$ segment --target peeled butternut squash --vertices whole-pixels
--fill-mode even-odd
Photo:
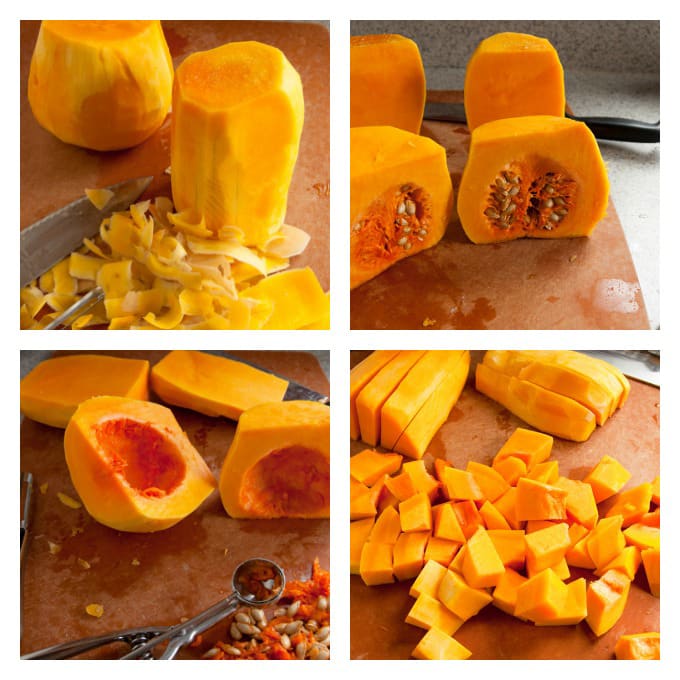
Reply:
[[[279,401],[285,394],[289,382],[276,376],[238,361],[206,353],[186,350],[175,350],[170,352],[151,369],[151,383],[153,391],[165,402],[211,416],[222,416],[237,420],[244,411],[258,404]]]
[[[165,407],[154,403],[121,397],[101,396],[82,402],[66,427],[64,443],[66,461],[73,484],[88,512],[99,522],[116,530],[132,532],[153,532],[172,526],[193,512],[217,486],[211,471],[183,432],[171,411]]]
[[[461,223],[469,239],[475,243],[492,243],[525,237],[540,238],[589,236],[606,213],[609,191],[607,171],[594,136],[584,123],[557,116],[535,115],[495,120],[481,125],[472,132],[468,159],[461,179],[457,207]]]
[[[238,227],[245,245],[262,246],[279,230],[285,217],[288,192],[298,153],[304,118],[303,90],[299,74],[278,48],[255,41],[229,43],[208,51],[192,53],[177,69],[173,91],[173,110],[171,140],[172,193],[176,209],[189,220],[204,224],[209,231],[216,233],[223,227]]]
[[[547,39],[521,33],[505,32],[488,37],[479,44],[467,64],[464,88],[464,102],[468,126],[471,131],[480,125],[492,120],[539,114],[563,116],[565,112],[565,97],[564,74],[557,52]]]
[[[447,166],[445,149],[431,139],[388,126],[352,127],[350,134],[350,285],[354,288],[377,275],[398,261],[437,244],[445,233],[453,205],[453,189]]]
[[[149,364],[146,360],[126,359],[112,356],[93,354],[76,354],[51,358],[41,362],[20,382],[20,405],[22,413],[33,420],[54,427],[65,428],[80,403],[92,397],[102,395],[126,397],[143,400],[148,399],[148,386]]]
[[[390,125],[416,134],[420,132],[423,117],[426,95],[426,79],[419,48],[414,41],[401,35],[391,34],[352,36],[350,40],[350,123],[351,127]]]
[[[288,401],[258,405],[244,412],[238,422],[236,433],[222,466],[219,485],[222,502],[227,513],[234,518],[324,518],[330,515],[330,408],[319,403],[304,401]]]
[[[42,21],[31,62],[28,86],[28,97],[33,113],[40,125],[65,142],[99,151],[122,149],[140,144],[161,126],[170,108],[173,77],[173,65],[160,22],[156,20],[132,21]]]
[[[594,414],[588,409],[572,399],[550,391],[526,381],[499,372],[480,362],[476,369],[476,389],[499,403],[524,421],[543,432],[574,441],[586,441],[595,429],[596,423]]]

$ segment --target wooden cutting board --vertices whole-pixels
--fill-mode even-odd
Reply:
[[[610,200],[606,216],[589,238],[545,240],[523,239],[500,244],[476,245],[469,241],[463,230],[455,209],[447,233],[438,245],[400,262],[351,292],[351,329],[610,329],[649,329],[649,323],[636,272],[615,207]],[[446,148],[449,171],[453,182],[455,201],[468,152],[470,136],[468,128],[460,124],[425,121],[421,132]],[[427,94],[432,101],[462,101],[462,92],[437,92]]]
[[[170,625],[199,613],[230,593],[233,568],[243,560],[258,556],[276,560],[284,569],[288,579],[305,579],[310,576],[312,563],[317,556],[323,569],[329,569],[329,520],[235,520],[226,515],[216,490],[195,512],[175,526],[153,534],[120,533],[95,522],[84,509],[73,510],[58,501],[57,491],[77,499],[63,456],[63,431],[24,418],[21,427],[21,471],[32,471],[35,481],[33,513],[22,577],[22,654],[51,645],[133,626]],[[212,418],[181,408],[172,408],[181,426],[217,477],[235,430],[235,422],[222,418]],[[231,352],[243,359],[287,377],[324,394],[329,394],[329,384],[316,358],[305,352]],[[148,358],[153,366],[166,352],[107,352],[105,353],[134,358]],[[85,607],[91,603],[104,604],[104,614],[99,620],[86,614]],[[60,546],[59,552],[51,554],[50,543]],[[84,568],[79,560],[85,560],[91,568]],[[220,629],[217,625],[215,635],[219,639]]]
[[[329,286],[329,32],[323,25],[311,23],[256,21],[163,21],[163,29],[176,68],[192,52],[209,49],[230,41],[257,40],[280,48],[299,72],[303,83],[305,103],[305,119],[299,155],[290,189],[286,221],[307,231],[312,238],[305,252],[293,260],[292,266],[311,266],[326,291]],[[37,220],[84,195],[84,188],[104,187],[133,177],[153,175],[154,180],[146,196],[171,195],[170,176],[164,172],[170,165],[170,114],[161,128],[141,145],[129,150],[103,153],[85,150],[62,142],[39,126],[32,114],[27,97],[27,82],[31,57],[39,29],[39,21],[22,21],[20,36],[20,118],[21,122],[20,153],[21,228],[25,228]]]
[[[641,566],[632,587],[624,614],[614,628],[598,639],[584,622],[574,626],[539,627],[519,621],[490,605],[464,624],[453,636],[472,652],[472,659],[611,659],[617,638],[622,634],[660,630],[660,600],[649,593],[644,573]],[[631,379],[631,391],[627,403],[602,427],[598,427],[587,442],[575,443],[555,438],[551,459],[559,460],[560,474],[579,480],[607,453],[620,461],[632,474],[628,487],[653,479],[659,472],[659,389]],[[408,594],[411,581],[372,587],[365,586],[359,576],[351,576],[350,597],[351,659],[408,659],[425,631],[403,622],[414,601]],[[488,464],[516,427],[527,425],[474,389],[474,385],[469,381],[448,420],[433,439],[426,457],[428,465],[436,458],[444,458],[458,467],[464,467],[469,459]],[[572,568],[572,576],[592,579],[592,572]],[[355,453],[366,447],[359,442],[351,442],[351,452]],[[471,375],[482,354],[473,351]],[[366,353],[352,352],[352,364],[357,363]],[[605,511],[611,500],[601,504]]]

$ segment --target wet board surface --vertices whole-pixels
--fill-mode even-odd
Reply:
[[[621,224],[611,199],[606,215],[589,238],[557,239],[521,239],[499,244],[475,245],[466,237],[455,210],[444,238],[435,247],[403,260],[351,292],[351,329],[632,329],[648,329],[649,323],[638,279]],[[453,184],[455,202],[469,147],[470,133],[463,124],[424,121],[421,134],[430,137],[446,148],[448,165]],[[462,101],[462,92],[436,92],[427,94],[432,101]]]
[[[257,40],[280,48],[298,71],[302,79],[305,103],[305,118],[299,154],[290,190],[286,222],[306,230],[312,237],[306,251],[291,261],[293,267],[311,266],[326,291],[329,287],[329,32],[324,26],[312,23],[237,21],[163,21],[162,26],[176,68],[192,52],[210,49],[230,41]],[[160,129],[146,141],[133,149],[113,152],[93,152],[64,143],[39,126],[32,114],[27,97],[27,81],[31,57],[39,29],[39,22],[22,20],[20,40],[21,49],[20,78],[21,162],[20,185],[21,198],[20,221],[22,229],[83,195],[85,188],[104,187],[133,177],[153,175],[154,180],[144,197],[171,196],[170,177],[165,171],[170,165],[170,114]]]
[[[175,526],[157,533],[141,534],[118,532],[99,524],[88,515],[84,508],[72,509],[59,502],[57,491],[76,498],[63,455],[63,431],[24,418],[21,427],[21,470],[34,474],[34,498],[32,519],[22,577],[22,623],[21,654],[56,644],[130,627],[173,624],[197,614],[231,593],[231,575],[237,564],[250,557],[266,557],[281,564],[288,580],[309,578],[314,559],[318,558],[323,569],[329,569],[329,520],[235,520],[225,514],[217,489],[197,510]],[[173,408],[178,422],[217,477],[235,430],[235,422],[222,418],[211,418],[185,409]],[[329,384],[315,356],[300,352],[228,352],[324,394],[329,394]],[[165,352],[105,352],[131,358],[146,358],[154,365]],[[90,603],[103,604],[105,614],[97,620],[84,611]],[[218,640],[223,631],[218,624],[213,631]],[[50,551],[50,543],[60,546],[56,555]],[[46,483],[44,494],[39,488]],[[89,563],[88,569],[79,560]]]
[[[619,635],[660,630],[660,600],[650,595],[642,565],[633,583],[623,616],[611,630],[597,639],[585,622],[570,626],[539,627],[518,620],[490,605],[463,624],[453,637],[472,652],[472,659],[611,659]],[[631,391],[627,403],[602,427],[598,427],[587,442],[575,443],[555,438],[551,460],[559,460],[560,475],[581,480],[604,454],[610,454],[633,474],[625,489],[652,480],[659,472],[659,389],[631,379]],[[425,631],[403,621],[415,600],[407,594],[412,581],[369,587],[356,575],[352,575],[350,589],[351,659],[408,659]],[[474,389],[473,383],[469,381],[448,420],[435,436],[425,457],[429,467],[435,458],[443,458],[463,469],[470,459],[488,464],[517,426],[529,427],[509,412]],[[571,577],[593,579],[591,571],[571,568]],[[351,442],[351,454],[367,447],[360,442]],[[471,375],[482,353],[472,352]],[[360,361],[367,353],[352,352],[352,364]],[[598,506],[605,511],[611,503],[611,499]]]

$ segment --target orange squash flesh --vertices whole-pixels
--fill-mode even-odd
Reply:
[[[222,502],[227,513],[233,518],[275,518],[279,517],[324,518],[330,515],[330,409],[321,403],[305,401],[288,401],[259,405],[245,411],[238,421],[236,433],[222,466],[219,485]]]
[[[55,427],[65,428],[80,403],[94,396],[108,395],[144,400],[148,399],[149,362],[145,360],[126,359],[103,355],[76,354],[48,359],[40,363],[20,382],[20,405],[22,413],[33,420]]]
[[[380,34],[376,35],[351,36],[350,42],[350,127],[385,125],[393,126],[416,134],[420,132],[423,117],[426,95],[425,73],[418,47],[413,40],[397,34]]]
[[[153,390],[164,402],[199,412],[209,416],[222,416],[237,420],[244,411],[258,404],[283,400],[288,385],[287,381],[238,361],[202,352],[186,350],[175,350],[170,352],[151,369],[151,383]]]
[[[475,129],[472,134],[468,158],[461,180],[457,206],[461,223],[469,239],[475,243],[492,243],[525,237],[540,238],[558,238],[590,235],[605,214],[608,202],[609,186],[607,172],[594,136],[584,123],[554,116],[537,115],[491,121]]]
[[[447,166],[445,149],[431,139],[389,126],[351,127],[350,134],[350,285],[352,289],[374,277],[400,260],[433,246],[440,241],[448,225],[453,204],[453,189]]]
[[[99,522],[119,531],[150,532],[170,527],[195,510],[216,487],[216,482],[209,468],[188,440],[169,409],[154,403],[121,397],[100,396],[92,398],[80,404],[66,428],[64,443],[66,461],[72,481],[88,512]]]
[[[28,85],[28,97],[33,112],[39,124],[63,141],[97,151],[124,149],[141,143],[161,126],[170,108],[173,77],[172,59],[159,20],[131,21],[43,21],[31,61]]]
[[[585,441],[590,437],[596,426],[595,416],[590,410],[573,400],[530,383],[498,372],[481,363],[476,367],[476,388],[485,395],[498,402],[529,424],[544,432],[575,441]]]
[[[546,39],[522,33],[504,32],[488,37],[479,44],[467,64],[464,88],[464,102],[468,127],[472,131],[480,125],[492,120],[540,114],[563,116],[565,111],[565,96],[564,73],[556,50]]]
[[[198,224],[203,219],[207,228],[216,234],[224,226],[237,226],[242,232],[244,245],[261,246],[280,229],[285,217],[288,191],[298,153],[304,118],[303,92],[299,74],[278,48],[255,41],[229,43],[207,51],[193,53],[178,67],[174,83],[171,151],[172,193],[176,209]]]

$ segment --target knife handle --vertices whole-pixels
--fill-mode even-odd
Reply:
[[[633,142],[656,143],[660,142],[660,121],[649,123],[637,120],[613,117],[582,117],[566,114],[568,118],[585,123],[593,133],[597,139]]]

